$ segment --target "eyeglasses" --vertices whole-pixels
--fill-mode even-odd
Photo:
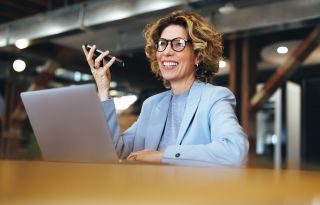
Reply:
[[[163,52],[165,50],[169,43],[171,44],[171,47],[174,51],[179,52],[184,51],[182,50],[186,47],[186,43],[191,41],[179,37],[170,40],[162,38],[160,38],[158,42],[157,42],[155,46],[158,52]]]

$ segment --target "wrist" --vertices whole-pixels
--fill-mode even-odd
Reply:
[[[109,92],[107,89],[103,91],[99,91],[98,94],[101,101],[105,101],[105,100],[109,99]]]

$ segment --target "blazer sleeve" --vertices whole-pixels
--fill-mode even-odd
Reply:
[[[240,167],[245,163],[249,145],[247,138],[238,122],[237,118],[234,112],[235,98],[229,89],[222,89],[222,91],[215,95],[211,101],[214,102],[209,109],[209,122],[194,122],[195,124],[200,123],[205,123],[209,124],[211,143],[207,144],[187,145],[176,145],[168,146],[164,153],[163,162],[165,163],[187,165],[203,165]]]
[[[104,113],[105,118],[109,127],[109,129],[111,133],[113,142],[117,153],[120,158],[125,158],[132,152],[133,148],[134,138],[136,130],[137,124],[136,122],[122,134],[120,136],[120,126],[116,114],[114,101],[112,99],[108,99],[108,100],[101,102]]]

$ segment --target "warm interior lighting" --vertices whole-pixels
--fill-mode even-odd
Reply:
[[[18,59],[14,61],[13,64],[13,69],[17,72],[21,72],[26,68],[26,64],[23,60],[19,59]]]
[[[120,93],[116,90],[110,90],[109,92],[110,96],[116,96]]]
[[[220,60],[222,61],[219,61],[219,68],[225,68],[226,66],[226,62],[224,60]]]
[[[27,48],[30,44],[30,40],[26,39],[20,39],[15,42],[15,46],[20,49],[22,49]]]
[[[113,98],[114,100],[115,105],[116,109],[116,110],[118,113],[126,109],[131,105],[138,99],[136,95],[126,95],[128,96],[115,97]]]
[[[277,53],[281,54],[285,54],[288,53],[288,48],[284,46],[281,46],[277,48]]]

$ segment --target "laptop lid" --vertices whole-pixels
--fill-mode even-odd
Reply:
[[[38,143],[44,160],[55,161],[90,162],[118,161],[118,157],[115,150],[107,123],[103,113],[102,107],[96,91],[95,85],[90,84],[82,85],[34,91],[21,93],[21,97]]]

